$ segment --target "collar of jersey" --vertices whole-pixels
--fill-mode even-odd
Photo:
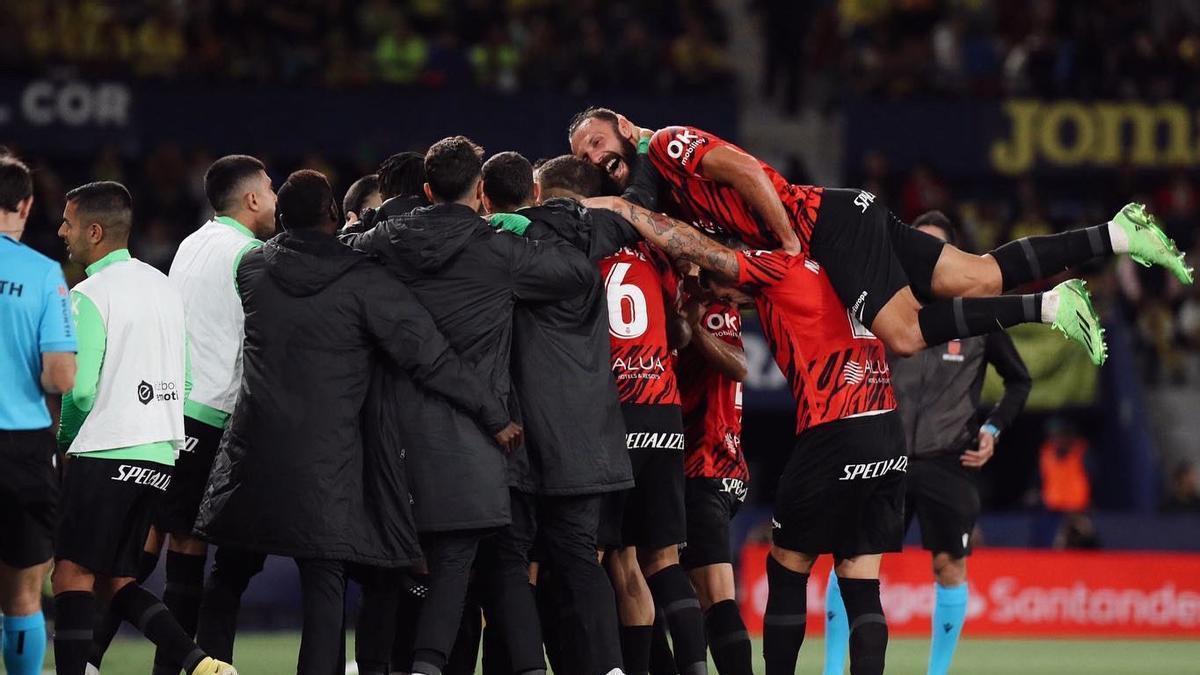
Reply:
[[[228,226],[246,235],[247,237],[254,238],[254,233],[237,220],[228,216],[215,216],[214,221]]]
[[[104,268],[114,263],[131,259],[131,256],[127,248],[121,248],[113,251],[85,268],[85,274],[90,277],[100,271]]]
[[[637,147],[637,153],[640,155],[648,153],[649,148],[652,137],[651,135],[642,135],[639,139]]]

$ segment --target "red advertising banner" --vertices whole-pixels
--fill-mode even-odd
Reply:
[[[967,632],[974,636],[1080,637],[1200,637],[1200,554],[1124,552],[1068,552],[1013,549],[989,549],[976,552],[968,560],[968,582],[970,586]],[[928,635],[933,605],[933,578],[929,552],[916,548],[885,556],[881,576],[882,603],[892,635]],[[740,602],[747,627],[760,634],[767,597],[765,566],[768,545],[754,543],[743,548],[740,584]],[[824,556],[813,570],[808,587],[809,633],[824,633],[823,615],[825,588],[832,561]]]

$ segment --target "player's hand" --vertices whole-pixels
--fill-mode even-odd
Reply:
[[[689,326],[694,326],[699,325],[706,308],[702,298],[698,295],[691,295],[689,294],[686,301],[683,306],[681,314]]]
[[[787,241],[782,242],[782,250],[789,255],[797,255],[801,254],[803,250],[799,238],[793,234]]]
[[[520,446],[523,439],[523,428],[515,422],[510,422],[507,426],[495,434],[494,439],[506,454],[510,453]]]
[[[968,468],[981,468],[988,462],[994,453],[996,438],[990,431],[980,429],[978,439],[978,449],[965,451],[961,457],[961,464]]]

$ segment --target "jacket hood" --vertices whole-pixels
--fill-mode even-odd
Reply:
[[[305,231],[284,231],[264,244],[263,249],[267,271],[283,291],[295,297],[306,297],[318,293],[344,275],[355,266],[366,261],[366,257],[341,243],[331,234]]]
[[[522,209],[518,212],[533,221],[540,222],[551,228],[560,237],[573,246],[581,250],[586,250],[588,242],[588,231],[583,227],[584,217],[586,210],[578,201],[566,198],[555,198],[546,201],[539,205]]]
[[[390,239],[393,244],[392,253],[398,259],[406,262],[423,271],[432,272],[442,268],[459,254],[473,238],[481,236],[495,236],[487,222],[467,206],[459,204],[438,204],[416,209],[410,213],[384,218],[390,227]]]

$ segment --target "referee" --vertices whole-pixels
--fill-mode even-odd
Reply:
[[[161,272],[131,257],[127,247],[132,223],[132,200],[126,187],[114,182],[97,182],[68,191],[60,233],[72,260],[85,266],[87,277],[71,292],[71,306],[80,338],[78,373],[70,393],[64,396],[58,443],[69,455],[64,484],[63,512],[55,541],[53,584],[56,619],[54,643],[58,675],[83,675],[92,640],[97,595],[124,619],[137,627],[172,663],[181,663],[189,675],[237,675],[232,666],[212,659],[195,645],[160,600],[142,588],[135,579],[144,543],[158,502],[170,483],[175,456],[184,442],[184,403],[189,389],[184,311],[181,295]]]
[[[992,457],[997,437],[1022,410],[1032,385],[1028,372],[1008,333],[998,330],[987,335],[958,340],[924,350],[911,358],[892,360],[892,377],[911,460],[909,465],[905,505],[906,525],[915,517],[919,520],[923,547],[931,552],[935,579],[935,606],[932,613],[932,640],[928,674],[943,675],[948,671],[967,613],[966,556],[971,552],[971,536],[981,508],[975,474]],[[842,673],[849,632],[846,614],[835,576],[831,574],[826,597],[827,632],[825,674]],[[985,371],[990,362],[1004,381],[1004,396],[982,421],[977,412]],[[949,219],[938,210],[919,215],[912,227],[955,245],[960,245]]]
[[[69,391],[74,383],[76,345],[64,278],[59,264],[19,243],[33,202],[31,174],[27,166],[11,156],[0,157],[0,331],[5,337],[0,343],[0,448],[0,611],[4,612],[3,655],[6,671],[13,675],[40,675],[47,641],[40,602],[42,585],[52,553],[53,528],[57,517],[58,485],[52,461],[54,447],[45,395]]]

